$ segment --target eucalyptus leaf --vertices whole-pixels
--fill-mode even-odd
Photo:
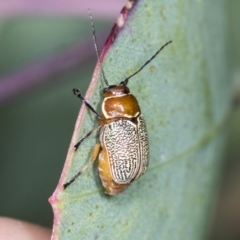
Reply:
[[[97,134],[84,141],[75,153],[72,145],[85,134],[99,124],[95,115],[82,106],[59,185],[50,200],[54,210],[54,224],[53,239],[162,239],[166,240],[183,239],[205,239],[210,215],[209,210],[214,199],[225,143],[226,125],[230,110],[231,84],[229,77],[225,54],[226,36],[226,23],[223,0],[203,1],[153,0],[128,1],[106,43],[101,55],[102,67],[110,84],[117,84],[136,71],[167,41],[174,40],[159,55],[138,74],[131,78],[128,85],[133,95],[137,97],[147,124],[150,146],[150,165],[145,174],[119,196],[106,196],[98,175],[97,164],[90,167],[71,185],[64,191],[62,185],[77,173],[81,167],[88,162],[94,145],[99,141]],[[105,86],[98,63],[86,97],[99,113],[101,111],[102,91]]]

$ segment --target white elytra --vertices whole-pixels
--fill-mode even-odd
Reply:
[[[105,146],[109,161],[112,177],[114,181],[119,184],[128,184],[134,180],[138,179],[146,171],[149,161],[149,148],[148,139],[145,121],[142,115],[136,118],[136,123],[135,123],[128,119],[123,118],[113,122],[104,125],[101,130],[100,137],[101,146]]]

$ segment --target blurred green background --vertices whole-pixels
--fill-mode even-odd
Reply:
[[[21,219],[40,224],[51,228],[53,217],[51,207],[47,200],[54,190],[60,176],[78,112],[80,107],[80,102],[72,94],[71,90],[75,87],[80,88],[84,94],[91,79],[97,56],[93,53],[94,47],[92,43],[92,36],[90,22],[86,14],[78,18],[74,17],[17,17],[0,19],[0,87],[6,76],[11,77],[22,69],[39,64],[39,61],[44,61],[58,54],[64,54],[70,46],[78,44],[83,46],[88,41],[93,47],[79,52],[86,60],[80,64],[70,64],[66,70],[45,78],[38,84],[16,95],[10,96],[8,100],[0,102],[0,215]],[[240,160],[240,108],[236,102],[230,123],[230,133],[222,179],[213,217],[213,224],[209,239],[240,239]],[[226,12],[229,17],[229,53],[231,57],[232,75],[236,84],[234,96],[240,99],[240,33],[239,29],[240,15],[240,0],[226,1]],[[94,17],[98,36],[105,32],[109,32],[114,21]]]
[[[79,109],[81,105],[79,100],[72,93],[72,89],[77,86],[84,94],[91,79],[96,60],[95,53],[91,54],[94,50],[90,22],[86,14],[85,18],[21,18],[13,19],[3,22],[0,32],[0,78],[25,67],[30,64],[37,65],[39,59],[47,59],[51,55],[64,53],[69,46],[89,41],[93,49],[87,49],[83,54],[87,60],[79,66],[71,67],[67,71],[45,79],[41,83],[27,91],[4,102],[0,105],[0,137],[1,141],[0,160],[0,215],[22,219],[51,227],[53,218],[51,207],[48,201],[58,182],[65,159]],[[112,22],[96,19],[97,32],[111,29]]]

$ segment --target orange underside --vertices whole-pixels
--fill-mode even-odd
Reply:
[[[113,181],[112,174],[111,174],[109,162],[105,147],[103,148],[99,155],[99,173],[102,183],[102,184],[105,189],[106,194],[112,195],[116,195],[120,193],[126,189],[129,185],[130,184],[117,184],[117,183]]]

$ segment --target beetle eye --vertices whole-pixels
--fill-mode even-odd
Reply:
[[[105,93],[108,89],[108,87],[107,87],[103,89],[103,93]]]

